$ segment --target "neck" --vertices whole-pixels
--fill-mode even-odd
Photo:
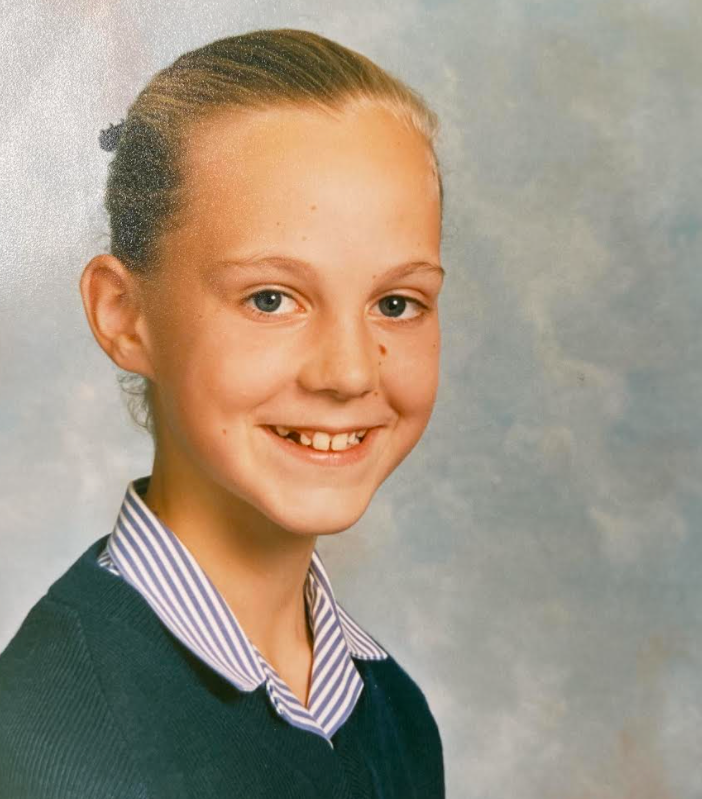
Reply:
[[[150,481],[144,500],[150,509],[179,539],[188,549],[228,604],[247,636],[282,677],[290,665],[311,662],[312,635],[307,623],[303,590],[317,537],[295,535],[275,524],[252,506],[191,469],[166,465],[156,452]]]

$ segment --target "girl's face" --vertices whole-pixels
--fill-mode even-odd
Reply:
[[[377,107],[331,116],[318,111],[286,108],[252,112],[223,111],[192,133],[185,158],[186,199],[180,226],[161,238],[161,267],[144,286],[143,335],[155,384],[160,457],[171,459],[168,469],[191,475],[248,503],[282,528],[298,534],[326,534],[346,529],[360,518],[378,487],[416,445],[430,417],[438,383],[440,335],[437,301],[441,284],[439,187],[428,148],[421,136],[407,130],[387,112]],[[327,439],[309,432],[369,431],[362,443],[348,450],[321,452],[275,435],[272,426],[305,431],[321,447]]]

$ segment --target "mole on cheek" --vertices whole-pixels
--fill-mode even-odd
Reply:
[[[379,349],[381,354],[384,355],[387,353],[387,349],[386,348],[383,344],[379,344]]]
[[[226,435],[227,433],[227,431],[224,427],[222,430],[223,435]]]

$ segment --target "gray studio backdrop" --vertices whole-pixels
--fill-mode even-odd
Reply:
[[[444,122],[440,148],[447,194],[442,379],[437,407],[424,439],[377,494],[366,516],[351,530],[319,542],[339,598],[394,654],[424,689],[442,730],[450,799],[691,799],[702,796],[702,411],[700,323],[702,319],[702,5],[696,0],[294,0],[179,0],[168,4],[74,0],[7,6],[0,15],[2,125],[0,141],[0,649],[4,647],[33,603],[91,542],[110,531],[128,479],[150,472],[150,441],[129,424],[112,365],[92,340],[79,299],[78,278],[87,259],[108,246],[102,194],[109,156],[98,147],[98,130],[118,121],[144,81],[179,54],[214,38],[260,27],[292,26],[315,30],[369,55],[419,88]]]

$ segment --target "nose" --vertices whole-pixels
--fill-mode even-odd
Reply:
[[[321,324],[310,330],[310,337],[306,345],[306,357],[298,374],[298,381],[308,392],[325,392],[341,400],[364,395],[377,387],[379,375],[378,347],[372,330],[366,320],[339,315],[332,319],[321,320]]]

